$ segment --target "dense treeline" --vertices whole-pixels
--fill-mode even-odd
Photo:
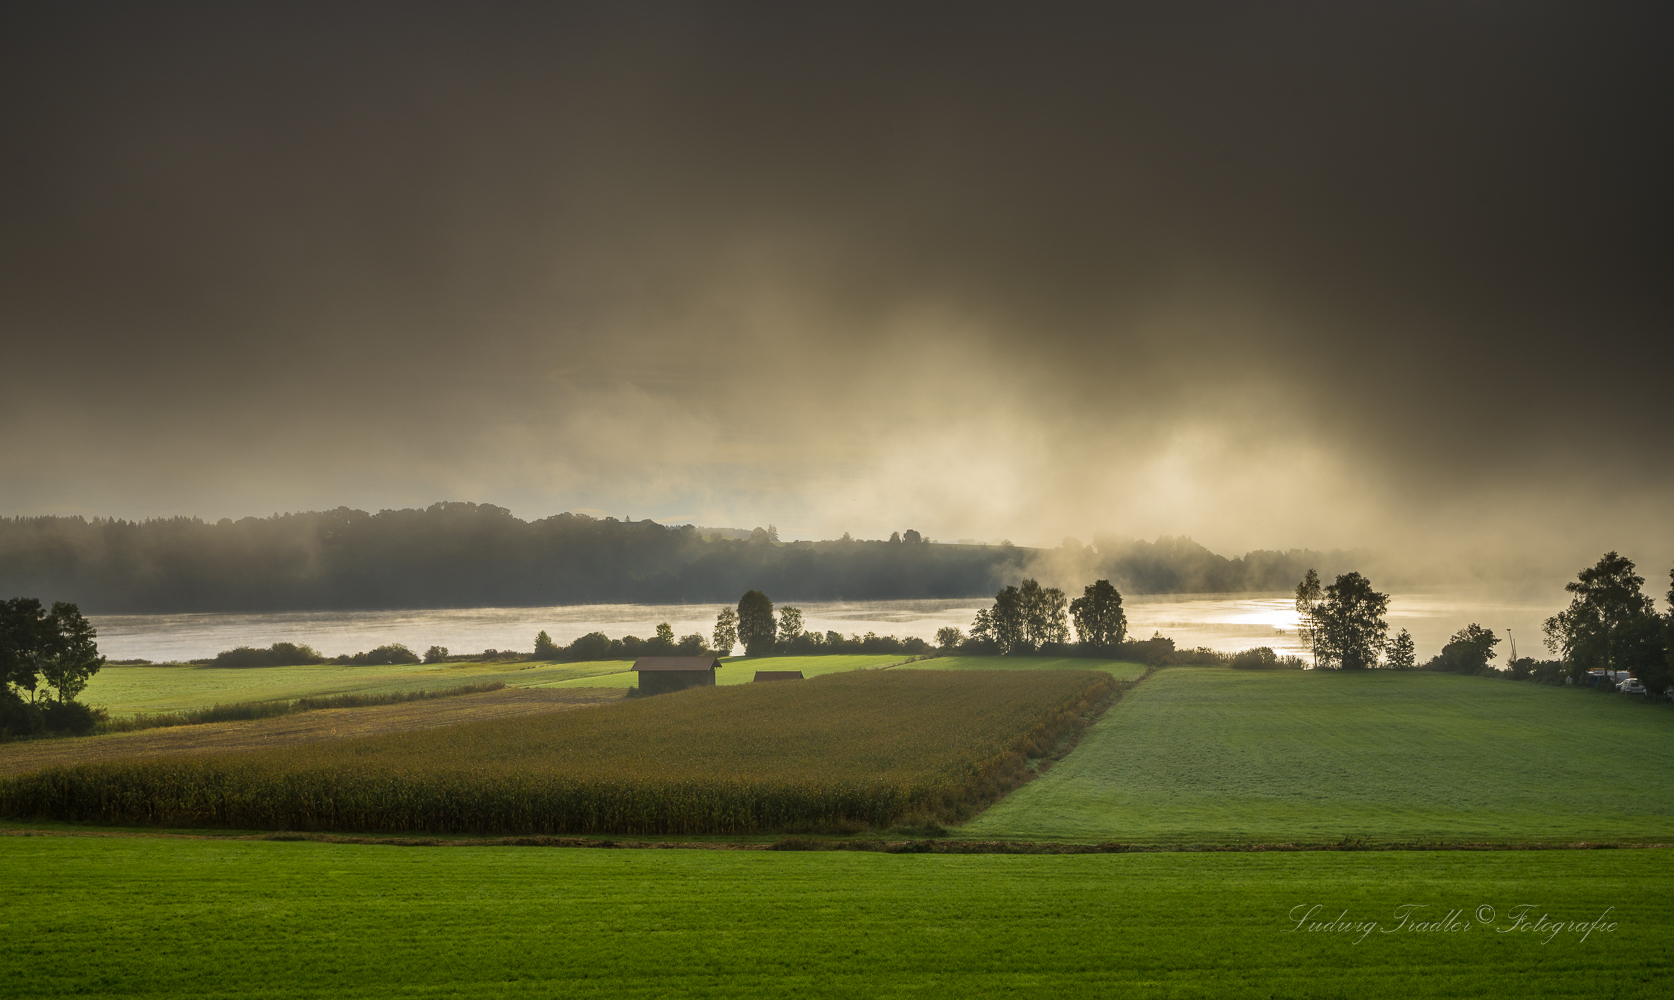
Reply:
[[[1137,594],[1276,592],[1290,591],[1307,568],[1324,567],[1330,571],[1376,562],[1374,555],[1365,550],[1319,552],[1305,549],[1251,551],[1240,557],[1224,557],[1187,537],[1160,537],[1154,542],[1099,536],[1091,547],[1083,547],[1085,565],[1080,575],[1107,578],[1126,593]],[[1073,539],[1066,539],[1063,548],[1073,551],[1080,545]]]
[[[757,588],[800,601],[972,597],[1030,575],[1104,576],[1130,593],[1231,592],[1287,589],[1305,566],[1343,563],[1344,553],[1258,552],[1228,560],[1183,537],[1148,542],[1101,538],[1093,547],[1069,540],[1056,550],[1003,545],[929,544],[911,529],[886,541],[778,542],[773,532],[757,528],[749,538],[723,537],[730,532],[567,513],[527,522],[492,504],[438,503],[424,509],[387,510],[374,514],[348,508],[214,522],[185,517],[139,521],[69,517],[0,517],[0,592],[75,602],[89,613],[155,613],[496,606],[604,603],[702,603],[730,600],[743,591]]]
[[[1024,561],[1028,549],[848,541],[777,544],[765,536],[750,541],[703,535],[696,529],[564,513],[528,523],[493,505],[441,503],[424,510],[391,510],[373,514],[347,509],[208,523],[191,517],[139,522],[53,517],[0,519],[0,593],[28,593],[78,601],[88,611],[142,613],[446,607],[640,602],[671,603],[727,600],[748,589],[762,586],[804,600],[953,597],[985,592]]]

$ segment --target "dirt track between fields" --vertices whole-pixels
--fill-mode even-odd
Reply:
[[[125,759],[263,749],[328,740],[567,710],[622,699],[621,690],[574,688],[533,690],[515,689],[373,707],[319,710],[266,719],[162,728],[89,737],[28,741],[0,744],[0,774],[18,774],[48,766]]]

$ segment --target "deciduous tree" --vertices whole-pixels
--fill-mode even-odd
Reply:
[[[728,656],[738,641],[738,616],[733,608],[724,608],[719,612],[712,634],[712,647],[720,656]]]
[[[1325,588],[1325,599],[1313,609],[1309,622],[1317,665],[1345,669],[1364,669],[1376,666],[1388,627],[1384,617],[1389,600],[1388,595],[1376,592],[1367,579],[1357,572],[1338,575],[1335,583]]]
[[[1390,642],[1387,660],[1389,667],[1398,670],[1410,670],[1416,666],[1415,644],[1408,630],[1404,628]]]
[[[1125,639],[1127,623],[1120,593],[1108,580],[1099,580],[1085,587],[1083,596],[1072,601],[1069,606],[1079,640],[1083,644],[1101,652],[1110,650]]]
[[[1492,648],[1501,641],[1492,631],[1476,623],[1471,623],[1453,635],[1437,657],[1427,668],[1475,676],[1489,673],[1492,669],[1488,663],[1496,656]]]
[[[1324,597],[1319,577],[1315,569],[1309,568],[1296,588],[1294,605],[1298,616],[1298,637],[1302,645],[1310,651],[1316,667],[1319,663],[1319,655],[1315,645],[1316,633],[1313,615]]]
[[[783,646],[788,646],[800,638],[804,629],[803,618],[800,609],[793,606],[782,606],[778,613],[778,643]]]
[[[675,648],[675,638],[674,631],[669,623],[664,622],[657,625],[655,629],[655,636],[646,642],[646,647],[648,655],[673,655]]]
[[[74,701],[105,662],[96,647],[96,631],[73,604],[56,602],[49,611],[35,598],[17,598],[0,602],[0,702],[0,735],[52,732],[90,733],[97,717],[94,712]],[[43,684],[53,690],[54,697],[43,702],[39,698]]]
[[[746,654],[751,656],[764,655],[772,652],[776,636],[776,627],[773,604],[766,594],[758,590],[751,590],[742,596],[737,607],[737,625],[738,639],[746,647]]]
[[[1606,553],[1597,564],[1581,571],[1577,580],[1566,584],[1566,591],[1574,595],[1569,608],[1545,621],[1545,643],[1552,652],[1561,654],[1572,677],[1582,677],[1591,669],[1639,671],[1666,661],[1663,630],[1652,599],[1640,591],[1645,579],[1636,574],[1633,562],[1613,551]]]
[[[546,630],[540,630],[535,638],[534,659],[549,661],[558,659],[561,654],[561,650],[552,640]],[[429,656],[440,647],[432,647],[427,654],[427,662],[435,662]],[[446,651],[442,649],[441,655],[438,659],[446,658]]]

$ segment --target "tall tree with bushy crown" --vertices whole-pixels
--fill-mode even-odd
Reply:
[[[1313,631],[1313,645],[1318,665],[1351,670],[1375,667],[1384,645],[1388,626],[1384,617],[1390,596],[1375,591],[1367,578],[1355,571],[1337,576],[1335,583],[1324,588],[1325,598],[1312,612],[1310,626]]]
[[[1581,678],[1591,669],[1643,671],[1666,662],[1662,621],[1655,611],[1654,600],[1640,591],[1646,580],[1636,574],[1634,562],[1610,550],[1593,566],[1583,570],[1564,588],[1574,596],[1568,608],[1544,622],[1545,640],[1548,649],[1563,656],[1571,677]]]
[[[760,590],[750,590],[742,596],[737,607],[738,622],[737,627],[739,641],[745,646],[746,654],[753,656],[772,653],[775,643],[777,630],[772,601]]]
[[[1083,596],[1072,601],[1069,606],[1079,640],[1084,645],[1101,652],[1107,651],[1124,641],[1127,623],[1120,593],[1108,580],[1099,580],[1085,587]]]

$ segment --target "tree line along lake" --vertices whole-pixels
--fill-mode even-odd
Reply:
[[[203,658],[240,645],[265,646],[275,642],[305,643],[328,655],[356,652],[400,642],[418,651],[438,644],[459,655],[489,649],[531,651],[536,633],[544,629],[559,646],[591,632],[652,637],[658,624],[667,621],[678,635],[710,633],[722,604],[598,604],[546,607],[132,615],[91,615],[101,652],[111,659],[141,658],[163,663]],[[1291,594],[1138,595],[1124,598],[1130,636],[1144,639],[1157,631],[1174,639],[1179,648],[1205,647],[1226,653],[1266,645],[1281,654],[1304,654],[1296,634],[1296,615]],[[1405,627],[1414,637],[1421,659],[1437,653],[1452,634],[1473,621],[1493,630],[1504,640],[1509,629],[1521,655],[1544,657],[1540,624],[1567,604],[1560,588],[1540,599],[1465,593],[1395,593],[1387,615],[1392,634]],[[890,635],[933,640],[937,629],[950,625],[968,630],[977,611],[992,602],[984,598],[834,602],[777,602],[800,607],[808,631]],[[1501,644],[1501,661],[1509,656],[1509,647]]]

